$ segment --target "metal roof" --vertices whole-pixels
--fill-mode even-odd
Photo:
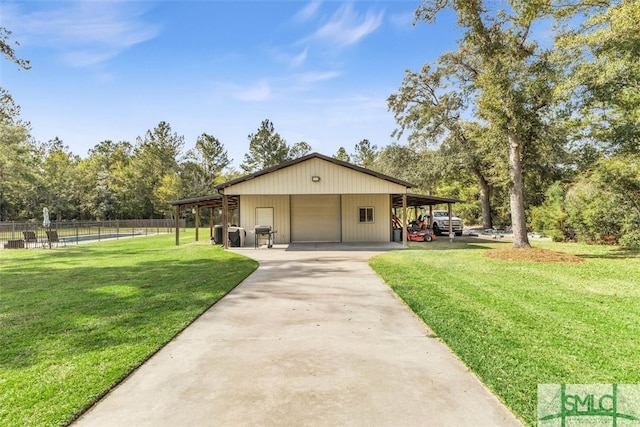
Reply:
[[[427,195],[415,194],[407,193],[407,206],[410,207],[428,206],[449,203],[453,203],[460,202],[460,200],[451,198],[440,197],[431,195]],[[402,206],[402,194],[392,194],[392,207],[397,208]]]
[[[214,194],[212,195],[204,196],[193,198],[174,201],[169,203],[173,206],[178,206],[193,207],[197,206],[202,207],[208,207],[221,208],[222,206],[223,196],[220,194]],[[238,204],[238,200],[237,196],[229,196],[229,201],[228,203],[230,208],[235,208]]]

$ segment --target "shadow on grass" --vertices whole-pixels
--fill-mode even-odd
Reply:
[[[187,326],[193,320],[233,288],[256,267],[255,261],[239,258],[182,260],[171,262],[164,260],[143,262],[130,266],[98,267],[74,265],[77,258],[88,254],[68,251],[45,256],[56,257],[55,264],[71,259],[70,268],[46,270],[46,281],[40,268],[22,269],[19,265],[3,268],[3,333],[0,339],[0,366],[6,368],[25,368],[41,362],[45,356],[61,360],[83,353],[149,340],[161,345]],[[136,250],[124,256],[135,256]]]
[[[429,242],[410,242],[407,250],[433,251],[454,250],[468,250],[489,249],[511,245],[513,243],[505,241],[489,242],[474,240],[455,240],[452,242],[445,238],[441,237],[433,241]]]
[[[581,253],[577,255],[586,259],[629,259],[640,258],[640,250],[630,250],[621,248],[617,248],[605,253],[598,254],[592,253]]]

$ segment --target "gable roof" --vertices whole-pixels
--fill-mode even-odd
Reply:
[[[314,152],[305,156],[279,164],[245,176],[220,184],[215,187],[218,190],[222,190],[225,188],[283,169],[303,162],[311,159],[316,158],[344,167],[390,182],[404,186],[407,188],[415,187],[415,185],[406,181],[402,180],[346,162]]]

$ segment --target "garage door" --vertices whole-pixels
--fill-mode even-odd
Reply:
[[[341,236],[340,207],[340,195],[291,195],[291,240],[294,242],[340,242]]]

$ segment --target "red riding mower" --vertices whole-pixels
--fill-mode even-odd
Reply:
[[[435,239],[435,235],[433,235],[430,231],[424,230],[413,230],[407,229],[407,240],[411,241],[422,242],[429,242]]]
[[[435,236],[429,226],[428,222],[424,221],[421,215],[407,226],[407,240],[411,241],[420,242],[429,242],[435,239]],[[393,219],[394,228],[402,228],[401,224],[397,217],[396,218],[394,214]]]

